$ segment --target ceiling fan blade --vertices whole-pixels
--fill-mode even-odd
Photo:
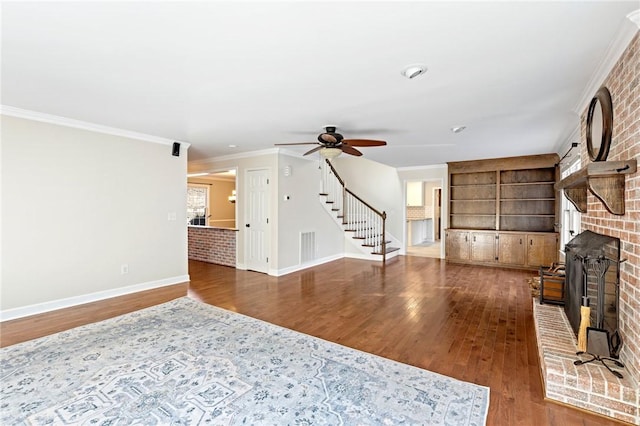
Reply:
[[[323,141],[331,144],[335,144],[338,143],[338,139],[333,135],[329,133],[324,133],[319,136],[319,138]]]
[[[343,143],[353,146],[360,146],[364,147],[369,146],[383,146],[387,144],[386,141],[379,140],[363,139],[346,139],[342,141],[344,142]]]
[[[340,147],[341,148],[343,152],[356,156],[361,156],[364,154],[358,150],[354,148],[349,145],[343,143]]]
[[[323,146],[319,145],[321,146],[317,146],[317,147],[312,149],[302,155],[308,155],[317,151],[323,148]]]
[[[319,144],[316,142],[303,142],[299,143],[278,143],[273,145],[279,146],[296,145],[307,145],[311,144],[315,145]]]

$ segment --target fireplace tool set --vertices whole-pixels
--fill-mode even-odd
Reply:
[[[610,337],[609,331],[604,328],[605,310],[605,275],[611,264],[615,261],[603,256],[595,258],[585,257],[582,261],[583,278],[582,289],[583,294],[580,310],[580,324],[578,334],[578,355],[585,353],[591,355],[591,359],[585,361],[581,360],[573,361],[576,366],[598,361],[615,376],[622,379],[623,375],[619,372],[614,370],[604,361],[610,361],[620,368],[624,368],[624,364],[610,356],[617,357],[622,341],[616,329]],[[591,313],[589,291],[589,268],[594,273],[597,285],[596,296],[597,301],[596,312],[596,327],[590,327],[590,321]]]

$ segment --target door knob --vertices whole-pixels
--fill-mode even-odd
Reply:
[[[250,227],[250,224],[246,224],[245,227],[248,228]]]

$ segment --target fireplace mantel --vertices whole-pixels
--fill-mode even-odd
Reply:
[[[603,204],[608,211],[615,215],[624,215],[625,211],[625,174],[635,173],[637,169],[637,159],[622,161],[608,161],[592,162],[585,167],[560,181],[556,185],[556,190],[563,190],[568,199],[573,203],[578,211],[582,213],[587,213],[587,190],[594,194]]]

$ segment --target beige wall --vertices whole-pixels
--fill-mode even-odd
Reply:
[[[209,186],[209,207],[208,211],[210,211],[209,226],[220,227],[226,227],[235,228],[236,216],[236,204],[229,202],[228,198],[236,188],[236,181],[222,180],[213,178],[201,177],[188,178],[188,183],[204,184]]]
[[[186,196],[186,152],[178,158],[171,155],[171,146],[31,120],[1,115],[2,179],[2,234],[1,309],[3,319],[10,319],[16,311],[31,314],[143,289],[187,281]],[[122,264],[128,265],[128,273],[121,274]]]

